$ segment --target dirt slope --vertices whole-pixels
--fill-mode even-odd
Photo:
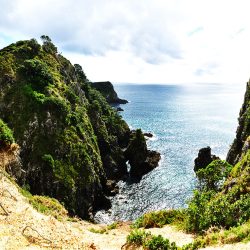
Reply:
[[[47,216],[37,212],[28,202],[27,199],[20,194],[16,185],[3,175],[0,175],[0,249],[8,250],[25,249],[89,249],[112,250],[118,250],[125,244],[127,236],[131,229],[128,223],[120,223],[115,230],[107,230],[103,233],[95,233],[90,231],[106,229],[106,225],[97,225],[84,221],[71,222],[66,220],[61,222],[51,216]],[[164,237],[176,242],[180,246],[192,242],[193,236],[176,230],[170,226],[166,226],[160,229],[158,228],[146,229],[156,235],[160,234]],[[223,249],[227,250],[236,249],[250,249],[250,243],[248,244],[240,244],[221,246],[205,249]]]

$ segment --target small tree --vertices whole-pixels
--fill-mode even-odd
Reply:
[[[41,38],[42,42],[43,40],[43,44],[42,46],[43,50],[49,53],[53,54],[57,54],[57,47],[53,44],[51,39],[50,37],[46,35],[42,35]]]
[[[199,180],[199,189],[204,191],[209,190],[213,190],[217,191],[221,188],[224,181],[229,174],[232,168],[230,164],[225,161],[221,160],[217,160],[213,161],[205,168],[198,170],[196,174]]]

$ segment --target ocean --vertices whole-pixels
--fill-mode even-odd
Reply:
[[[124,111],[120,113],[132,129],[140,128],[145,132],[150,132],[155,136],[147,141],[148,147],[161,153],[162,158],[158,167],[143,177],[140,183],[133,184],[129,184],[119,181],[120,193],[112,199],[112,208],[107,212],[101,211],[96,214],[95,219],[98,222],[108,223],[118,220],[133,220],[144,213],[150,211],[155,210],[186,207],[188,199],[192,196],[192,192],[196,185],[196,178],[193,170],[194,160],[197,155],[200,148],[210,146],[212,150],[212,153],[224,159],[234,138],[238,123],[237,119],[243,100],[245,89],[245,84],[203,84],[181,85],[156,85],[116,84],[115,89],[119,97],[126,99],[130,102],[124,105],[120,105]]]

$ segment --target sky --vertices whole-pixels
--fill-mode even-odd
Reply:
[[[167,83],[171,84],[206,83],[245,83],[250,78],[250,67],[248,62],[250,57],[250,16],[249,11],[250,1],[244,0],[110,0],[0,0],[0,48],[19,40],[35,38],[39,41],[40,35],[48,35],[65,57],[69,58],[71,62],[80,64],[90,81],[111,81],[115,83]]]

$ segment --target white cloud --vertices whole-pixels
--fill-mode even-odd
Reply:
[[[126,0],[77,0],[73,1],[67,0],[0,0],[0,47],[20,39],[25,39],[34,37],[38,38],[43,34],[49,35],[64,54],[68,56],[75,63],[81,63],[90,80],[109,80],[119,82],[179,83],[202,82],[235,82],[239,83],[248,79],[250,71],[248,67],[250,36],[250,17],[248,13],[248,0],[222,0],[218,1],[212,0],[159,0],[155,1],[151,0],[138,1]]]

